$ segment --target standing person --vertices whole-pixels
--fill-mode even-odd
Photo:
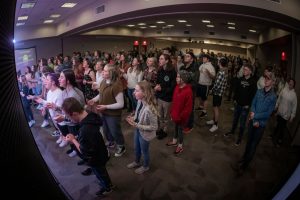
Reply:
[[[216,80],[215,81],[212,89],[213,99],[213,105],[214,115],[212,120],[206,122],[207,125],[212,125],[212,127],[208,130],[211,132],[213,132],[217,130],[218,129],[219,109],[220,105],[221,107],[222,97],[226,90],[227,84],[227,72],[226,74],[227,65],[228,63],[226,58],[221,58],[218,64],[220,69],[216,76]]]
[[[296,93],[294,89],[296,83],[294,79],[289,79],[288,83],[284,89],[281,92],[279,96],[276,104],[276,108],[277,112],[276,111],[277,119],[277,125],[275,131],[272,136],[273,140],[273,142],[278,148],[282,143],[283,135],[286,129],[286,126],[287,122],[292,122],[295,117],[297,108],[297,97]]]
[[[96,80],[97,81],[93,82],[92,87],[93,90],[99,89],[101,82],[103,81],[102,72],[105,64],[104,63],[102,60],[98,60],[95,65],[96,76]]]
[[[19,79],[20,84],[21,82],[20,93],[22,102],[26,116],[29,126],[30,127],[32,127],[35,123],[35,122],[31,107],[30,100],[27,98],[29,94],[29,89],[27,80],[25,75],[21,75]]]
[[[105,145],[102,137],[99,133],[99,129],[102,123],[100,116],[94,113],[87,113],[80,102],[74,98],[70,97],[65,99],[62,105],[62,109],[68,118],[77,123],[80,123],[80,127],[78,137],[77,139],[71,132],[66,136],[66,140],[71,143],[74,144],[78,151],[85,157],[87,161],[87,165],[89,165],[99,181],[101,188],[95,195],[100,196],[106,195],[112,192],[112,185],[111,180],[106,168],[106,164],[109,159],[109,153]]]
[[[157,59],[154,57],[149,57],[147,60],[147,67],[144,71],[144,77],[143,79],[149,82],[153,88],[156,86],[157,76]]]
[[[250,109],[251,103],[256,91],[256,80],[252,77],[251,76],[252,70],[252,66],[248,64],[244,64],[244,75],[243,77],[238,79],[236,88],[234,94],[234,115],[231,130],[223,135],[226,137],[228,137],[233,135],[238,124],[240,125],[239,134],[237,139],[235,145],[238,146],[242,143],[241,142],[246,124],[248,114]]]
[[[199,68],[200,73],[197,88],[198,86],[197,92],[197,96],[201,98],[200,99],[202,103],[202,111],[200,115],[201,118],[207,116],[207,110],[206,112],[207,106],[207,100],[209,89],[212,83],[212,81],[215,77],[216,74],[215,69],[211,63],[210,60],[210,55],[208,54],[206,54],[202,56],[203,62]]]
[[[122,156],[126,151],[124,144],[124,138],[121,127],[121,121],[122,109],[124,105],[123,90],[123,86],[119,78],[119,71],[115,66],[111,64],[107,64],[104,68],[102,74],[104,80],[100,83],[99,94],[94,98],[87,102],[92,107],[96,102],[97,104],[96,108],[99,113],[100,111],[102,115],[103,125],[103,130],[106,137],[109,142],[108,146],[113,149],[116,141],[117,147],[117,151],[115,152],[115,156],[118,157]]]
[[[95,91],[92,89],[92,85],[96,80],[96,78],[94,70],[92,68],[92,64],[88,58],[84,58],[83,61],[84,76],[83,76],[84,94],[86,101],[87,101],[97,96],[98,92],[99,91]]]
[[[180,70],[177,74],[176,80],[177,84],[174,91],[172,101],[172,105],[170,111],[171,119],[175,124],[175,130],[174,135],[172,141],[170,141],[165,145],[170,146],[177,146],[174,152],[174,154],[178,154],[182,152],[183,152],[183,130],[186,126],[193,108],[193,92],[191,87],[188,83],[191,81],[191,77],[190,73],[184,70]]]
[[[166,54],[162,54],[159,58],[159,68],[157,76],[157,83],[154,89],[156,93],[156,96],[158,100],[159,120],[159,128],[157,132],[157,137],[158,139],[162,139],[167,136],[167,125],[169,121],[169,108],[171,104],[172,99],[173,91],[176,85],[176,72],[172,65],[170,57],[170,55]]]
[[[145,172],[149,170],[150,159],[149,150],[150,141],[156,137],[156,131],[158,127],[158,123],[157,118],[158,114],[157,107],[157,102],[152,88],[150,83],[146,81],[142,81],[137,84],[135,88],[134,94],[136,99],[138,100],[137,104],[137,108],[134,116],[129,116],[125,119],[131,126],[135,127],[134,143],[135,153],[135,161],[127,165],[127,168],[137,168],[134,173],[141,174]],[[141,167],[141,157],[142,153],[144,158],[144,162]]]
[[[273,89],[273,85],[275,82],[275,76],[272,72],[268,72],[265,77],[265,87],[257,91],[255,96],[252,102],[250,116],[249,114],[249,119],[248,140],[246,146],[245,151],[242,158],[239,162],[238,166],[233,168],[241,174],[249,165],[254,156],[257,147],[262,137],[267,121],[270,117],[271,114],[274,110],[276,102],[276,95]]]

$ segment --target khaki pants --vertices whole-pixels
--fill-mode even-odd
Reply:
[[[166,102],[160,99],[158,99],[158,111],[160,116],[159,117],[159,128],[158,130],[162,129],[163,131],[167,132],[167,126],[170,118],[169,115],[170,115],[169,112],[170,107],[171,103],[172,102]]]

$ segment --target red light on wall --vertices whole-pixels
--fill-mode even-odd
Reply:
[[[283,52],[281,54],[281,60],[284,61],[286,60],[286,54],[287,53]]]
[[[134,46],[138,46],[139,45],[139,41],[135,40],[137,41],[134,41]]]
[[[143,46],[147,46],[147,41],[143,41],[142,44]]]

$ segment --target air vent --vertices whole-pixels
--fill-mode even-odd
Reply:
[[[190,34],[190,32],[191,31],[188,30],[184,31],[184,34]]]
[[[162,34],[162,31],[158,31],[155,33],[159,34]]]
[[[243,35],[241,35],[241,39],[247,39],[247,36]]]
[[[281,4],[281,0],[267,0],[275,3]]]
[[[103,5],[96,8],[96,14],[97,14],[101,13],[105,11],[105,6]]]
[[[215,32],[209,32],[209,35],[215,35]]]

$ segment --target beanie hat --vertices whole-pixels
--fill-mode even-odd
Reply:
[[[180,77],[184,83],[189,83],[191,80],[191,75],[188,71],[184,70],[180,70],[179,73]]]

